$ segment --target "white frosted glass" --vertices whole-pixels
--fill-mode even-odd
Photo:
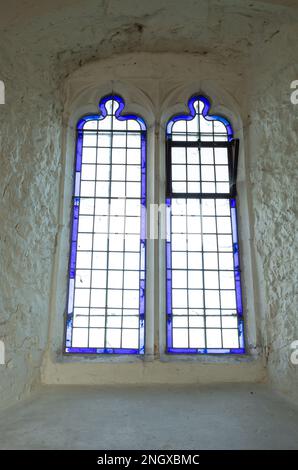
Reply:
[[[123,329],[122,336],[122,346],[123,348],[127,348],[138,349],[139,345],[139,333],[137,329]]]
[[[173,328],[173,347],[176,348],[187,348],[188,346],[188,329]]]
[[[107,347],[116,348],[120,348],[121,342],[121,330],[120,328],[118,329],[107,329],[106,334]]]
[[[206,331],[207,341],[207,345],[205,345],[209,348],[222,348],[221,331],[220,329],[207,329]]]
[[[238,330],[236,329],[223,329],[222,333],[223,337],[223,347],[226,348],[237,348],[239,347],[239,343]]]
[[[84,180],[95,180],[96,176],[96,165],[89,164],[87,165],[83,164],[82,166],[81,173],[81,179]]]
[[[188,268],[191,269],[195,270],[197,269],[201,269],[202,265],[202,255],[199,251],[198,253],[193,252],[188,254]]]
[[[204,283],[205,289],[217,289],[219,288],[218,273],[217,271],[205,271],[204,274]]]
[[[73,328],[72,335],[72,347],[88,347],[88,328]]]
[[[90,290],[88,289],[78,289],[78,287],[75,291],[75,295],[74,306],[77,307],[87,307],[89,306]]]
[[[102,327],[101,329],[97,328],[91,328],[89,334],[89,347],[102,348],[104,347],[104,330]]]
[[[172,284],[173,288],[187,288],[187,271],[182,271],[184,270],[178,271],[180,270],[174,270],[172,273]]]

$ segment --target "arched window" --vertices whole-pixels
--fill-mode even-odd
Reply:
[[[145,292],[146,220],[146,127],[143,119],[133,115],[123,115],[124,101],[119,96],[111,95],[102,99],[99,104],[101,114],[84,116],[77,124],[77,135],[73,203],[73,217],[71,241],[66,336],[66,353],[89,353],[144,354]]]
[[[194,96],[188,102],[190,114],[174,116],[167,125],[166,150],[167,192],[166,197],[167,215],[166,266],[167,284],[167,353],[244,353],[244,342],[236,211],[236,181],[238,150],[238,141],[233,139],[233,132],[230,123],[223,117],[209,115],[210,102],[203,96]]]

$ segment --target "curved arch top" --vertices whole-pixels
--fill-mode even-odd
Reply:
[[[210,115],[209,113],[211,105],[209,100],[205,96],[201,95],[193,95],[188,102],[188,106],[191,114],[179,114],[172,117],[169,121],[167,125],[167,135],[172,134],[174,124],[178,121],[189,121],[193,120],[197,113],[201,114],[206,121],[218,121],[224,125],[226,130],[227,136],[230,142],[233,138],[233,131],[232,126],[228,120],[224,117],[219,115]]]
[[[92,121],[99,121],[104,119],[110,114],[114,115],[117,120],[122,121],[127,121],[132,120],[137,122],[140,126],[140,130],[145,131],[146,129],[146,125],[144,119],[139,116],[132,114],[122,114],[125,106],[125,102],[123,98],[118,95],[110,94],[105,96],[100,100],[99,105],[99,109],[101,112],[101,114],[93,114],[84,116],[80,118],[77,124],[77,129],[82,130],[87,122]],[[118,106],[115,109],[108,104],[111,102],[116,102]]]

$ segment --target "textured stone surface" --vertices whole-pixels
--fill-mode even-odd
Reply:
[[[251,159],[250,174],[252,185],[253,212],[255,219],[255,243],[260,271],[260,278],[264,280],[263,288],[263,316],[264,352],[268,362],[269,376],[277,387],[297,398],[298,366],[291,363],[291,343],[298,339],[298,239],[297,235],[298,225],[297,198],[298,172],[298,106],[291,103],[290,97],[291,93],[290,84],[297,76],[297,40],[297,28],[282,30],[280,39],[265,49],[261,57],[256,57],[262,62],[252,78],[253,90],[251,97]]]
[[[289,83],[297,77],[297,9],[285,7],[292,2],[252,2],[225,0],[196,1],[192,0],[168,2],[164,0],[136,1],[64,0],[63,5],[57,0],[21,2],[12,0],[1,7],[0,24],[1,29],[0,78],[6,85],[6,106],[0,106],[0,178],[1,210],[0,333],[6,344],[6,366],[0,366],[0,389],[2,405],[20,398],[38,381],[43,352],[46,346],[51,307],[51,287],[56,237],[58,229],[59,176],[62,162],[61,151],[63,96],[63,84],[68,75],[86,63],[120,53],[139,51],[192,53],[247,80],[247,87],[235,89],[235,95],[244,94],[248,104],[243,114],[250,108],[250,124],[247,143],[251,181],[253,185],[251,201],[255,220],[253,235],[258,272],[255,282],[260,287],[259,306],[256,315],[262,327],[260,342],[268,359],[270,375],[275,384],[288,391],[297,389],[297,367],[289,363],[289,342],[298,338],[297,323],[297,302],[295,298],[297,263],[297,242],[294,238],[297,218],[296,190],[297,182],[297,109],[289,101]]]
[[[6,366],[0,366],[0,389],[2,399],[18,397],[30,388],[32,382],[38,380],[41,355],[46,345],[52,262],[55,242],[59,163],[57,159],[60,129],[52,120],[55,106],[52,101],[53,94],[46,89],[40,71],[28,66],[26,58],[20,56],[18,60],[7,63],[1,68],[10,78],[5,80],[7,102],[0,110],[0,139],[1,173],[0,177],[1,199],[1,269],[0,274],[1,294],[0,298],[1,330],[0,337],[4,340],[6,351]]]
[[[147,385],[143,387],[130,386],[112,387],[45,387],[22,406],[15,407],[0,414],[0,449],[103,449],[115,450],[120,449],[187,449],[294,449],[298,449],[298,409],[286,403],[264,386],[252,384],[209,386],[153,386]]]

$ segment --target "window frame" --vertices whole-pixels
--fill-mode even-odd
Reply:
[[[234,138],[232,126],[226,118],[220,115],[209,115],[211,105],[209,99],[200,94],[194,94],[188,101],[189,114],[176,114],[169,119],[166,126],[165,161],[165,194],[166,212],[165,229],[166,233],[165,250],[165,333],[166,337],[165,348],[165,353],[169,355],[193,355],[202,354],[207,355],[222,354],[233,354],[242,355],[246,353],[244,328],[241,271],[239,249],[239,242],[236,201],[237,193],[236,185],[238,164],[239,146],[239,139]],[[169,233],[169,227],[171,223],[171,204],[172,198],[193,199],[199,200],[208,199],[230,199],[230,213],[233,249],[233,264],[239,343],[239,348],[210,348],[205,344],[204,348],[173,348],[172,303],[172,272],[171,259],[172,255],[171,244],[171,237]],[[177,193],[172,190],[172,154],[171,150],[176,147],[189,148],[216,148],[221,147],[227,149],[230,189],[229,193],[194,193],[182,192]],[[176,121],[191,120],[197,115],[193,104],[197,101],[203,103],[202,117],[209,121],[219,121],[225,125],[227,133],[227,141],[203,140],[172,140],[172,128]],[[203,286],[203,297],[205,289]],[[206,336],[206,325],[204,330]]]
[[[99,106],[100,114],[86,114],[78,119],[76,127],[75,159],[74,160],[71,220],[70,237],[70,243],[66,316],[64,338],[64,354],[68,355],[96,355],[100,356],[111,355],[115,355],[123,356],[127,355],[142,356],[145,354],[146,334],[146,301],[147,257],[147,215],[146,211],[147,203],[147,126],[145,120],[137,114],[133,114],[123,113],[125,102],[121,96],[113,93],[113,92],[102,97],[99,102]],[[73,347],[71,344],[73,325],[73,318],[75,283],[75,267],[77,251],[78,217],[79,219],[78,207],[80,196],[82,156],[84,125],[89,121],[99,121],[105,119],[107,114],[106,104],[110,99],[118,102],[119,106],[114,115],[117,120],[122,121],[136,120],[140,126],[140,136],[141,144],[140,151],[141,169],[140,221],[141,225],[140,230],[140,264],[144,268],[139,270],[140,275],[139,296],[140,300],[139,307],[139,348],[119,348],[105,347],[101,348],[93,347]]]

